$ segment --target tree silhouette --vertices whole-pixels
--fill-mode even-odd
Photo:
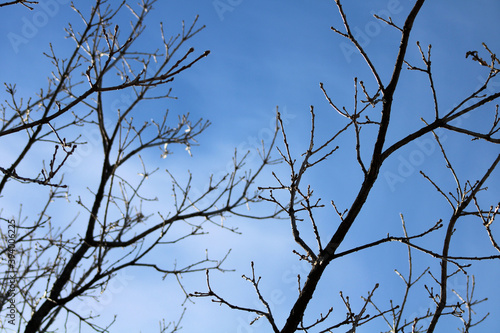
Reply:
[[[208,270],[226,270],[222,267],[225,257],[216,260],[203,253],[198,261],[182,266],[167,267],[157,262],[151,262],[148,256],[153,250],[181,242],[187,238],[203,235],[205,224],[223,225],[212,218],[241,213],[237,209],[259,199],[252,185],[264,166],[271,164],[270,149],[261,149],[261,163],[253,173],[244,167],[246,155],[240,156],[235,152],[232,171],[219,179],[209,176],[205,192],[193,193],[191,187],[192,175],[188,172],[188,180],[183,182],[167,170],[171,183],[173,203],[157,213],[148,211],[147,203],[156,199],[143,192],[143,187],[158,169],[145,164],[140,154],[151,148],[160,149],[161,157],[170,159],[177,146],[183,146],[189,154],[200,136],[210,124],[208,120],[194,119],[188,114],[171,115],[168,110],[145,122],[138,121],[149,107],[148,102],[173,98],[170,87],[173,80],[208,55],[209,51],[199,53],[185,45],[205,27],[197,24],[197,17],[189,27],[183,23],[179,34],[169,37],[161,25],[161,48],[150,51],[137,47],[145,28],[144,23],[156,0],[144,0],[136,5],[97,0],[89,12],[72,5],[82,22],[70,24],[66,30],[67,37],[74,42],[74,49],[67,55],[59,54],[52,45],[46,55],[54,67],[48,79],[48,85],[32,97],[18,97],[15,84],[5,84],[9,98],[2,106],[1,139],[10,138],[19,149],[19,154],[8,167],[2,159],[0,193],[5,197],[20,185],[39,191],[45,201],[37,216],[24,216],[23,209],[16,218],[2,217],[2,244],[0,256],[10,263],[5,274],[14,278],[3,278],[1,308],[9,307],[12,323],[1,321],[3,329],[12,328],[15,322],[20,332],[50,332],[57,327],[56,320],[76,320],[99,332],[107,332],[109,327],[101,327],[95,323],[96,313],[80,313],[72,308],[75,300],[98,297],[118,273],[128,267],[140,267],[156,270],[165,276],[174,275],[182,288],[180,275]],[[81,193],[73,193],[65,182],[63,175],[68,159],[86,145],[98,145],[92,157],[98,160],[92,167],[100,170],[96,185],[89,184],[90,197]],[[34,165],[34,160],[28,153],[45,148],[47,144],[55,148],[47,165],[43,163],[39,175],[27,175],[18,170],[27,164]],[[109,106],[116,92],[125,92],[131,99],[114,113]],[[53,209],[66,204],[77,203],[84,213],[70,216]],[[134,17],[129,29],[113,24],[126,11]],[[86,130],[97,132],[98,142],[85,142],[82,133]],[[127,178],[126,166],[139,169],[140,181]],[[179,330],[179,321],[160,327],[162,332]],[[18,1],[4,5],[20,3],[35,6],[35,2]]]
[[[500,93],[492,82],[497,79],[500,68],[500,59],[484,44],[484,50],[467,52],[466,57],[477,63],[488,75],[479,88],[462,97],[459,103],[446,112],[440,102],[431,66],[431,46],[424,48],[417,42],[417,50],[421,57],[421,64],[408,63],[409,43],[413,25],[425,1],[416,0],[404,23],[395,22],[389,17],[374,16],[401,34],[399,46],[388,81],[376,65],[351,27],[340,0],[335,0],[344,28],[330,28],[350,42],[363,58],[372,75],[371,83],[354,78],[354,107],[340,107],[321,82],[320,87],[332,109],[344,120],[338,128],[330,130],[328,140],[317,140],[315,107],[310,107],[311,125],[307,149],[297,156],[290,141],[290,134],[280,121],[283,144],[278,150],[289,169],[289,175],[273,173],[276,184],[260,187],[268,193],[261,198],[277,205],[287,214],[296,247],[293,251],[300,261],[308,262],[308,271],[305,275],[297,274],[298,291],[286,320],[281,324],[260,289],[261,280],[252,261],[250,276],[243,276],[255,290],[262,308],[253,308],[238,304],[237,300],[212,287],[207,270],[207,291],[195,292],[193,296],[210,298],[233,309],[254,313],[256,319],[265,318],[274,332],[289,333],[298,331],[313,332],[332,332],[339,327],[344,333],[347,325],[353,333],[359,326],[368,326],[379,319],[386,322],[390,332],[435,332],[440,321],[447,316],[460,318],[463,333],[482,322],[487,315],[474,316],[476,305],[484,300],[477,300],[474,295],[475,279],[466,269],[474,262],[485,261],[493,262],[500,259],[500,250],[492,226],[500,208],[499,202],[478,195],[489,186],[497,186],[490,179],[500,160],[496,144],[500,143],[498,105],[493,106],[489,103],[499,99]],[[381,169],[399,149],[424,137],[432,136],[446,167],[455,183],[455,187],[451,188],[421,170],[422,177],[429,182],[431,190],[440,193],[451,208],[450,214],[420,228],[421,232],[409,233],[405,219],[401,214],[403,233],[395,236],[389,228],[385,237],[347,249],[342,248],[348,235],[353,237],[353,225],[360,224],[364,226],[381,224],[376,220],[360,216],[376,184],[381,181]],[[363,251],[374,251],[376,247],[390,242],[399,242],[407,249],[409,268],[407,275],[397,272],[404,284],[405,290],[399,301],[377,302],[373,298],[381,284],[376,283],[363,299],[361,306],[357,310],[348,297],[339,293],[346,310],[346,317],[330,308],[312,319],[305,314],[320,282],[327,284],[330,290],[340,291],[342,287],[329,282],[336,276],[352,276],[348,269],[343,269],[341,258]],[[352,180],[352,186],[357,188],[354,200],[346,210],[339,208],[333,199],[329,205],[337,219],[334,233],[322,229],[324,225],[333,223],[331,218],[319,217],[318,210],[325,206],[309,184],[304,184],[306,176],[319,164],[330,164],[328,172],[346,174],[356,164],[362,179],[358,185]],[[402,72],[404,68],[427,77],[434,108],[432,118],[422,119],[422,124],[418,130],[392,121],[391,116],[402,112],[396,105]],[[442,143],[439,135],[442,130],[462,135],[491,144],[484,150],[490,165],[474,164],[474,169],[481,170],[482,174],[477,180],[463,177],[456,170],[453,158]],[[456,229],[472,218],[482,225],[491,244],[491,252],[479,255],[473,253],[457,254],[451,246]],[[409,317],[409,304],[416,288],[422,288],[432,302],[420,315]],[[352,135],[355,162],[335,159],[336,145],[350,131]],[[450,278],[462,274],[468,279],[464,294],[454,290],[460,301],[451,300],[449,293]],[[439,262],[438,268],[429,267],[415,273],[415,251],[426,254]],[[457,121],[480,113],[482,118],[480,127],[464,121],[457,127]],[[389,130],[396,127],[404,134],[392,142],[387,139]],[[325,270],[338,261],[332,276],[325,277]],[[332,189],[327,195],[341,196],[342,189]],[[424,209],[423,199],[415,198],[415,204]],[[425,242],[429,236],[440,241]],[[330,174],[322,174],[326,182]],[[424,286],[416,284],[425,280]]]

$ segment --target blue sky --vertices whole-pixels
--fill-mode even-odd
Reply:
[[[307,146],[310,122],[309,105],[315,105],[319,141],[343,125],[343,120],[330,108],[319,87],[321,81],[337,105],[352,107],[354,75],[364,80],[369,89],[375,86],[368,69],[359,55],[352,52],[347,41],[329,29],[332,25],[342,31],[342,23],[333,0],[300,1],[224,0],[185,0],[181,1],[159,1],[148,18],[146,31],[138,46],[153,49],[160,46],[159,21],[173,34],[178,33],[182,19],[188,26],[199,13],[199,23],[208,26],[190,42],[198,54],[210,49],[209,56],[175,79],[172,92],[178,99],[155,104],[143,114],[154,118],[154,107],[171,110],[173,114],[191,113],[194,118],[203,117],[213,123],[200,138],[200,146],[192,148],[193,158],[180,149],[163,161],[157,149],[144,156],[147,162],[160,168],[147,188],[150,194],[168,202],[170,195],[166,168],[184,180],[188,169],[198,178],[194,186],[202,190],[208,174],[223,174],[236,146],[243,150],[254,149],[261,139],[268,139],[277,105],[285,116],[288,135],[297,159]],[[157,253],[158,258],[168,265],[176,258],[179,263],[202,258],[206,248],[214,258],[224,256],[228,249],[233,249],[225,267],[236,269],[230,273],[213,273],[213,288],[239,305],[255,306],[256,297],[251,286],[240,278],[241,274],[250,274],[250,261],[255,261],[256,274],[262,276],[262,291],[271,301],[278,322],[282,325],[296,296],[296,273],[306,274],[307,270],[290,251],[295,247],[288,221],[259,221],[231,218],[225,222],[240,229],[240,236],[213,227],[207,237],[189,240],[169,250],[169,254]],[[419,40],[424,47],[431,43],[435,82],[442,110],[448,110],[479,85],[486,72],[464,56],[468,50],[481,50],[484,41],[494,52],[500,50],[497,22],[500,11],[500,3],[494,0],[472,1],[448,1],[425,3],[414,25],[407,60],[420,66],[420,56],[414,42]],[[428,136],[395,153],[387,162],[376,185],[342,249],[348,249],[401,231],[399,214],[404,213],[410,232],[420,232],[440,218],[446,219],[451,213],[445,201],[418,173],[421,169],[452,191],[453,181],[432,138]],[[61,54],[73,45],[63,38],[67,22],[77,22],[77,18],[65,0],[42,1],[32,13],[19,6],[0,9],[1,51],[0,73],[3,82],[17,83],[19,95],[31,95],[44,85],[51,68],[43,54],[51,41]],[[403,286],[393,269],[407,272],[406,248],[399,244],[386,244],[370,252],[355,254],[333,263],[320,284],[306,316],[309,321],[332,306],[342,320],[345,312],[338,295],[340,289],[356,303],[378,282],[382,285],[375,299],[383,306],[388,304],[388,298],[398,299]],[[102,313],[102,323],[119,314],[113,332],[155,332],[159,318],[174,320],[180,315],[182,294],[173,278],[162,280],[161,274],[130,268],[120,276],[101,302],[80,305]],[[372,13],[390,14],[394,22],[401,25],[414,2],[409,0],[345,1],[344,8],[352,27],[361,33],[363,45],[387,83],[399,43],[399,33],[374,19]],[[340,207],[348,209],[362,180],[353,152],[353,134],[340,137],[341,150],[305,177],[326,204],[332,200]],[[430,120],[433,113],[427,78],[422,74],[404,70],[396,97],[393,116],[394,125],[389,131],[389,143],[422,126],[420,116]],[[271,332],[270,327],[262,319],[249,327],[249,314],[220,307],[206,299],[195,299],[195,304],[188,304],[182,325],[185,332]],[[499,151],[483,143],[450,134],[442,139],[460,176],[476,180]],[[88,147],[82,147],[65,171],[73,196],[70,203],[59,206],[56,214],[69,214],[77,208],[75,201],[78,196],[89,197],[85,187],[96,187],[97,159],[91,131],[83,134],[90,139]],[[500,291],[496,287],[500,272],[497,263],[479,263],[469,270],[477,274],[477,298],[489,297],[491,301],[478,307],[479,313],[491,312],[490,318],[480,327],[480,332],[494,332],[500,325]],[[10,186],[10,195],[0,198],[1,215],[16,215],[20,202],[36,211],[37,195],[32,186]],[[456,253],[468,251],[480,254],[485,240],[485,231],[471,223],[460,227],[456,237]],[[333,234],[337,222],[335,212],[329,207],[318,212],[319,226],[326,236]],[[490,189],[481,196],[489,204],[498,204],[500,174],[497,170],[490,179]],[[1,138],[0,150],[5,166],[17,153],[16,139]],[[184,276],[183,280],[189,291],[205,291],[204,274]],[[428,257],[414,252],[417,269],[437,268],[438,262],[427,262]],[[260,179],[258,185],[273,185],[269,168]],[[429,300],[423,297],[412,308],[417,315]],[[273,169],[285,179],[289,176],[286,167],[282,164]],[[21,44],[12,43],[8,33],[15,33],[25,38]],[[39,164],[22,166],[20,170],[38,172]],[[137,178],[137,165],[133,163],[125,172]],[[252,212],[265,214],[270,206],[252,207]],[[475,127],[484,123],[481,117],[467,118]],[[465,289],[464,278],[453,281],[457,290]],[[42,161],[46,151],[33,152],[33,159]],[[30,21],[37,23],[35,31],[24,30]],[[110,118],[118,103],[110,102]],[[256,167],[258,160],[253,159],[247,165]],[[376,330],[388,329],[381,321]],[[3,101],[7,95],[1,90],[0,96]],[[392,174],[399,175],[398,181],[393,181]],[[421,285],[414,287],[424,294]]]

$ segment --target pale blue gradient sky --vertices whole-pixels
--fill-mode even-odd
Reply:
[[[300,1],[224,0],[185,0],[181,1],[160,1],[148,18],[146,31],[139,45],[152,49],[160,47],[159,21],[173,34],[179,31],[181,19],[188,25],[199,13],[199,23],[208,27],[188,43],[200,54],[205,50],[212,51],[209,56],[174,80],[173,93],[178,99],[156,104],[161,110],[168,108],[175,114],[190,112],[193,116],[209,119],[213,124],[200,138],[200,146],[192,148],[193,158],[180,149],[163,161],[156,149],[144,157],[147,162],[161,169],[147,188],[151,195],[168,200],[170,187],[165,168],[185,179],[188,168],[200,179],[194,185],[201,189],[206,185],[205,175],[224,173],[236,146],[244,150],[257,148],[254,143],[268,138],[276,106],[287,115],[287,131],[297,159],[307,146],[310,120],[309,106],[314,104],[317,114],[318,140],[325,138],[345,122],[328,105],[319,87],[321,81],[337,105],[351,107],[353,99],[353,77],[358,76],[370,88],[375,87],[371,75],[361,56],[349,53],[349,43],[329,29],[332,25],[342,31],[342,24],[333,0]],[[155,253],[164,264],[201,259],[206,248],[215,259],[233,249],[225,267],[237,270],[227,274],[213,273],[213,288],[239,305],[256,307],[256,296],[251,286],[240,278],[241,274],[250,274],[250,261],[254,261],[257,274],[262,276],[262,291],[272,305],[278,323],[282,325],[296,296],[296,274],[301,273],[304,279],[307,271],[290,251],[296,248],[287,221],[253,221],[233,217],[225,222],[244,232],[240,236],[212,227],[210,236],[190,240],[168,249],[169,253]],[[432,43],[434,75],[442,110],[447,110],[478,86],[486,72],[464,57],[468,50],[480,50],[483,41],[494,51],[500,51],[497,22],[500,11],[500,3],[494,0],[472,1],[448,1],[425,3],[415,23],[407,58],[414,64],[422,65],[415,43],[418,39],[423,47]],[[342,250],[401,232],[399,213],[405,214],[409,232],[421,232],[440,218],[446,219],[451,213],[445,201],[418,173],[423,170],[452,190],[452,180],[433,141],[420,141],[420,145],[413,143],[395,153],[381,171],[380,177]],[[32,13],[19,6],[0,10],[2,60],[0,70],[2,82],[17,82],[19,94],[30,95],[44,85],[51,67],[41,53],[48,50],[49,41],[61,52],[73,44],[63,39],[65,23],[79,21],[65,0],[48,11],[39,5]],[[389,244],[335,261],[325,274],[306,315],[309,322],[332,306],[337,315],[334,323],[344,318],[345,310],[338,295],[341,289],[356,305],[378,281],[381,286],[375,299],[381,307],[388,307],[388,298],[399,299],[404,286],[393,270],[407,271],[406,248],[399,244]],[[119,314],[113,332],[156,332],[159,318],[175,321],[182,311],[179,301],[183,294],[172,277],[162,281],[160,273],[129,268],[100,303],[86,304],[102,315],[102,324]],[[363,45],[386,83],[390,75],[399,43],[399,32],[374,20],[372,13],[390,13],[394,22],[401,25],[414,2],[406,0],[345,1],[344,7],[352,28],[363,32]],[[327,205],[333,199],[340,208],[348,208],[360,184],[361,174],[353,153],[353,137],[351,133],[340,138],[341,149],[325,163],[319,165],[305,179]],[[393,118],[395,126],[389,130],[388,144],[421,126],[420,116],[430,120],[433,113],[427,78],[422,74],[404,70],[395,100]],[[195,299],[196,304],[188,303],[183,322],[184,332],[271,332],[263,319],[249,327],[249,314],[220,307],[206,299]],[[486,150],[483,143],[450,135],[444,142],[460,174],[475,181],[498,151]],[[500,274],[498,264],[487,265],[480,263],[469,270],[478,274],[476,289],[477,298],[491,297],[489,302],[478,306],[479,313],[492,312],[478,331],[495,333],[500,325],[498,278]],[[85,187],[95,185],[99,167],[91,168],[98,144],[89,143],[66,170],[68,182],[74,181],[72,203],[60,207],[60,212],[68,213],[75,209],[77,196],[88,197]],[[455,240],[458,253],[483,253],[477,244],[488,244],[483,230],[472,225],[461,226]],[[16,214],[20,203],[36,202],[36,194],[27,185],[0,199],[5,214]],[[26,42],[13,47],[7,36],[10,32],[22,35],[24,26],[37,15],[41,21],[44,13],[50,19],[40,22],[36,32],[26,35]],[[319,227],[327,236],[334,232],[337,221],[336,213],[329,207],[317,213]],[[496,171],[490,180],[490,190],[482,194],[492,205],[498,202],[500,173]],[[204,274],[185,276],[183,280],[189,292],[205,290]],[[11,138],[3,138],[0,147],[3,161],[9,161],[18,152]],[[413,319],[428,303],[423,286],[419,284],[420,301],[407,316]],[[429,258],[415,252],[416,270],[431,266],[436,272],[438,263],[418,261]],[[269,168],[257,185],[273,185]],[[274,169],[286,180],[290,175],[282,164]],[[464,291],[465,279],[452,280],[456,290]],[[265,214],[270,206],[252,207],[252,212]],[[231,10],[219,12],[215,5],[222,2]],[[137,178],[136,164],[124,171]],[[24,170],[38,172],[38,165],[23,165]],[[421,157],[417,164],[404,168],[412,158]],[[398,182],[389,181],[391,173],[401,176]],[[381,320],[376,330],[389,330]],[[253,159],[248,166],[256,166],[259,160]],[[41,150],[35,158],[42,159],[45,155]],[[152,117],[155,113],[149,110],[145,117]],[[110,101],[111,111],[118,104]],[[464,147],[473,147],[463,155]],[[430,241],[438,241],[440,237],[430,237]],[[473,116],[469,121],[480,123]]]

